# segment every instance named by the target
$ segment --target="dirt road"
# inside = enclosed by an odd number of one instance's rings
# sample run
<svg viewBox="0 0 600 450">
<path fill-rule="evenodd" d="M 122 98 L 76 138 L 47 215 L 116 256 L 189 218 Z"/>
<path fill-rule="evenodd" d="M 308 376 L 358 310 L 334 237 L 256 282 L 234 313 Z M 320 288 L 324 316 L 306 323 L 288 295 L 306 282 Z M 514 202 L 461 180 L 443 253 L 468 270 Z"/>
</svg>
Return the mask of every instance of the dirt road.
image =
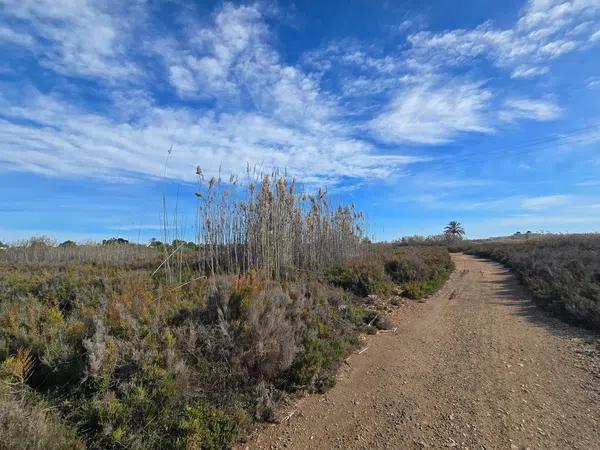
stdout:
<svg viewBox="0 0 600 450">
<path fill-rule="evenodd" d="M 307 396 L 289 410 L 296 411 L 289 420 L 265 428 L 248 443 L 248 448 L 333 449 L 394 449 L 417 448 L 504 449 L 600 449 L 600 345 L 598 339 L 549 317 L 533 305 L 512 275 L 498 264 L 464 255 L 452 255 L 457 269 L 442 290 L 424 303 L 408 302 L 396 312 L 397 332 L 370 337 L 365 343 L 366 351 L 354 354 L 342 370 L 336 387 L 326 394 Z"/>
</svg>

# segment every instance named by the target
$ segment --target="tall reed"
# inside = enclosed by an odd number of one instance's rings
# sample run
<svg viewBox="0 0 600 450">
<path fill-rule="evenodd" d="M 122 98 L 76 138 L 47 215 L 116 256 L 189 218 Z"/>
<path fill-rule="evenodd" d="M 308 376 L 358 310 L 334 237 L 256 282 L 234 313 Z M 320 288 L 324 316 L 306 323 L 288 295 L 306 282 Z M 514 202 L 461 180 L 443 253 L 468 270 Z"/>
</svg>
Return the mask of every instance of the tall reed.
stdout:
<svg viewBox="0 0 600 450">
<path fill-rule="evenodd" d="M 198 167 L 198 227 L 197 234 L 200 268 L 208 273 L 242 273 L 254 270 L 265 273 L 275 278 L 286 277 L 298 271 L 312 271 L 356 257 L 361 254 L 364 234 L 362 214 L 356 211 L 354 205 L 333 208 L 327 198 L 326 191 L 320 190 L 314 194 L 299 193 L 298 184 L 285 174 L 274 172 L 270 175 L 258 176 L 248 174 L 247 181 L 242 182 L 238 177 L 232 176 L 226 184 L 219 176 L 204 180 L 202 170 Z"/>
</svg>

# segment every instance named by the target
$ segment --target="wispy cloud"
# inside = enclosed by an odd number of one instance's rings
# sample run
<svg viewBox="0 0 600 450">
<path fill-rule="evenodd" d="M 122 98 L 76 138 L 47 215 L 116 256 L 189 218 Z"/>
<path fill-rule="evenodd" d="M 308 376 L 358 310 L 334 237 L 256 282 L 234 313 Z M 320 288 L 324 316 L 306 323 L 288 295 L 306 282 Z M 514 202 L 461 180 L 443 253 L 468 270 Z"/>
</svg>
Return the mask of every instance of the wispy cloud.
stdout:
<svg viewBox="0 0 600 450">
<path fill-rule="evenodd" d="M 246 6 L 235 6 L 226 3 L 214 18 L 213 23 L 205 27 L 189 26 L 184 39 L 160 42 L 156 48 L 158 57 L 163 58 L 169 75 L 169 81 L 181 97 L 199 96 L 213 98 L 223 110 L 252 110 L 259 114 L 299 127 L 318 132 L 340 125 L 334 121 L 339 109 L 334 100 L 322 92 L 315 77 L 295 66 L 282 63 L 278 53 L 271 44 L 273 40 L 262 10 L 257 4 Z"/>
<path fill-rule="evenodd" d="M 412 163 L 430 159 L 418 145 L 439 145 L 455 140 L 467 133 L 491 133 L 499 129 L 500 121 L 553 120 L 563 112 L 549 97 L 534 99 L 501 92 L 499 88 L 463 69 L 482 56 L 518 77 L 546 72 L 552 59 L 594 44 L 597 31 L 594 27 L 600 8 L 594 0 L 554 1 L 529 1 L 513 27 L 501 28 L 487 22 L 473 29 L 411 33 L 406 41 L 386 52 L 373 43 L 344 40 L 321 46 L 291 62 L 280 53 L 265 3 L 238 5 L 223 3 L 211 15 L 177 14 L 181 29 L 156 33 L 151 31 L 151 8 L 147 2 L 118 2 L 5 0 L 0 3 L 0 42 L 27 51 L 58 80 L 52 90 L 34 88 L 16 80 L 0 93 L 0 168 L 63 176 L 90 176 L 116 180 L 164 176 L 166 150 L 174 147 L 166 176 L 191 181 L 196 163 L 202 165 L 207 173 L 216 173 L 221 165 L 233 171 L 242 171 L 249 160 L 268 170 L 277 166 L 307 180 L 331 184 L 344 180 L 386 179 L 405 170 Z M 102 98 L 102 106 L 81 101 L 71 84 L 72 80 L 93 82 L 89 92 Z M 408 22 L 401 25 L 403 38 L 413 27 Z M 144 42 L 135 37 L 143 30 Z"/>
<path fill-rule="evenodd" d="M 350 40 L 335 41 L 306 55 L 303 64 L 329 80 L 334 79 L 339 85 L 341 98 L 360 106 L 358 114 L 374 114 L 367 125 L 375 137 L 385 142 L 436 145 L 455 140 L 464 132 L 491 133 L 504 122 L 515 122 L 524 120 L 549 121 L 561 117 L 562 109 L 555 101 L 548 98 L 525 98 L 492 84 L 488 79 L 478 81 L 475 74 L 469 74 L 474 65 L 479 66 L 483 59 L 487 59 L 514 78 L 538 77 L 548 72 L 552 61 L 565 54 L 591 47 L 595 24 L 600 20 L 600 4 L 592 0 L 579 0 L 563 2 L 558 0 L 530 0 L 523 7 L 513 27 L 501 28 L 488 21 L 472 29 L 458 29 L 440 32 L 422 31 L 408 35 L 407 44 L 396 51 L 384 52 L 376 46 Z M 373 108 L 373 103 L 385 105 L 383 110 Z M 499 113 L 492 116 L 491 109 L 499 109 Z"/>
<path fill-rule="evenodd" d="M 270 34 L 260 7 L 225 4 L 207 24 L 189 20 L 184 38 L 163 37 L 146 46 L 163 60 L 168 81 L 183 100 L 196 97 L 213 98 L 216 102 L 213 107 L 173 106 L 158 105 L 151 95 L 138 95 L 138 91 L 125 84 L 113 85 L 111 115 L 75 106 L 65 97 L 40 93 L 31 88 L 26 99 L 7 95 L 1 95 L 0 145 L 7 150 L 0 155 L 1 167 L 61 176 L 90 176 L 110 179 L 126 177 L 131 174 L 159 177 L 163 175 L 167 148 L 174 147 L 166 175 L 192 181 L 195 164 L 202 165 L 206 173 L 217 173 L 221 165 L 232 171 L 242 172 L 247 162 L 258 163 L 263 169 L 284 168 L 296 176 L 329 184 L 345 179 L 387 178 L 401 167 L 424 158 L 394 153 L 383 154 L 371 143 L 357 137 L 355 127 L 341 119 L 338 105 L 333 97 L 322 92 L 315 78 L 297 67 L 284 64 L 271 44 Z M 126 31 L 123 19 L 136 24 L 141 18 L 126 20 L 127 14 L 118 14 L 118 20 L 94 4 L 80 3 L 53 5 L 27 3 L 7 5 L 1 12 L 21 21 L 16 29 L 33 30 L 31 47 L 54 70 L 90 76 L 117 77 L 136 68 L 135 64 L 125 57 L 120 34 Z M 92 37 L 90 44 L 80 36 Z"/>
<path fill-rule="evenodd" d="M 164 175 L 167 150 L 172 146 L 173 150 L 169 163 L 167 176 L 192 181 L 196 164 L 201 164 L 207 174 L 216 174 L 221 166 L 241 174 L 248 162 L 259 162 L 266 171 L 272 168 L 287 168 L 294 176 L 319 178 L 324 182 L 334 182 L 342 177 L 365 179 L 387 177 L 397 168 L 420 159 L 412 156 L 378 154 L 372 145 L 334 129 L 309 132 L 291 127 L 255 113 L 246 113 L 197 116 L 192 109 L 151 107 L 136 123 L 120 123 L 100 115 L 79 110 L 55 98 L 37 94 L 20 106 L 11 106 L 3 99 L 4 112 L 13 120 L 0 120 L 0 147 L 13 150 L 0 153 L 0 166 L 52 175 L 104 177 L 125 176 L 131 172 L 159 178 Z"/>
<path fill-rule="evenodd" d="M 277 61 L 277 56 L 267 43 L 268 31 L 257 5 L 242 6 L 238 7 L 227 4 L 217 13 L 211 26 L 205 27 L 187 26 L 186 39 L 166 41 L 158 49 L 157 54 L 164 58 L 169 72 L 169 80 L 181 95 L 203 94 L 208 95 L 228 95 L 239 93 L 240 85 L 239 81 L 246 81 L 252 70 Z"/>
<path fill-rule="evenodd" d="M 587 147 L 600 142 L 600 124 L 598 124 L 568 133 L 561 134 L 558 141 L 561 148 L 569 150 L 570 149 L 581 147 Z"/>
<path fill-rule="evenodd" d="M 550 61 L 570 52 L 589 47 L 597 42 L 595 24 L 600 16 L 600 4 L 595 0 L 530 0 L 523 9 L 516 25 L 510 28 L 498 28 L 488 21 L 473 29 L 458 29 L 440 33 L 424 32 L 417 33 L 409 37 L 412 47 L 412 54 L 416 61 L 423 66 L 438 70 L 440 66 L 451 66 L 462 65 L 479 57 L 485 57 L 499 67 L 510 70 L 514 78 L 538 76 L 547 72 Z"/>
<path fill-rule="evenodd" d="M 475 83 L 454 82 L 443 85 L 428 84 L 412 86 L 398 93 L 387 109 L 372 120 L 369 125 L 371 130 L 382 139 L 392 142 L 411 142 L 425 144 L 437 144 L 446 142 L 459 133 L 464 131 L 479 132 L 491 132 L 492 130 L 485 117 L 485 110 L 491 95 L 490 91 Z"/>
<path fill-rule="evenodd" d="M 569 217 L 580 215 L 597 204 L 597 199 L 593 196 L 565 194 L 530 196 L 521 195 L 478 197 L 470 199 L 463 195 L 459 195 L 446 189 L 435 189 L 426 194 L 422 194 L 412 197 L 403 198 L 403 203 L 415 202 L 432 209 L 464 212 L 485 211 L 487 215 L 501 212 L 507 215 L 514 214 L 529 216 L 550 211 L 555 211 Z"/>
<path fill-rule="evenodd" d="M 91 76 L 106 79 L 126 76 L 131 77 L 138 70 L 128 56 L 127 45 L 131 44 L 132 32 L 135 25 L 134 21 L 139 18 L 142 11 L 135 2 L 128 3 L 116 2 L 97 2 L 82 0 L 65 1 L 37 0 L 3 0 L 0 4 L 0 19 L 11 26 L 0 28 L 0 41 L 7 41 L 24 47 L 36 54 L 41 64 L 63 74 Z"/>
<path fill-rule="evenodd" d="M 596 89 L 600 88 L 600 77 L 590 77 L 586 82 L 586 87 L 590 89 Z"/>
<path fill-rule="evenodd" d="M 544 196 L 529 197 L 522 199 L 521 204 L 521 208 L 531 210 L 538 210 L 552 208 L 560 206 L 565 204 L 569 201 L 570 197 L 566 195 L 550 195 Z"/>
<path fill-rule="evenodd" d="M 561 108 L 557 106 L 554 102 L 547 100 L 517 99 L 507 99 L 504 104 L 503 108 L 498 115 L 502 121 L 512 122 L 518 119 L 531 119 L 541 121 L 553 120 L 559 117 L 561 113 Z"/>
</svg>

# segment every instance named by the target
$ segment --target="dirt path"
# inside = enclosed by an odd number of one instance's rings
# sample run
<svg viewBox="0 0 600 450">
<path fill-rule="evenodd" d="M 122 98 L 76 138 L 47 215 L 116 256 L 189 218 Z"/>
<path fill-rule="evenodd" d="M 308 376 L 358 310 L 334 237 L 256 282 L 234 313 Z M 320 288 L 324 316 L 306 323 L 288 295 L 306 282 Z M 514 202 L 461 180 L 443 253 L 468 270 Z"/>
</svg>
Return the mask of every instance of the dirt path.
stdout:
<svg viewBox="0 0 600 450">
<path fill-rule="evenodd" d="M 533 306 L 512 275 L 498 264 L 464 255 L 452 255 L 457 269 L 443 289 L 425 303 L 411 302 L 398 309 L 395 319 L 399 328 L 396 333 L 379 334 L 368 339 L 366 351 L 352 356 L 340 374 L 337 386 L 325 395 L 312 395 L 303 399 L 294 407 L 297 412 L 287 421 L 267 427 L 249 442 L 247 448 L 342 449 L 466 448 L 471 449 L 600 449 L 600 345 L 596 338 L 551 318 Z"/>
</svg>

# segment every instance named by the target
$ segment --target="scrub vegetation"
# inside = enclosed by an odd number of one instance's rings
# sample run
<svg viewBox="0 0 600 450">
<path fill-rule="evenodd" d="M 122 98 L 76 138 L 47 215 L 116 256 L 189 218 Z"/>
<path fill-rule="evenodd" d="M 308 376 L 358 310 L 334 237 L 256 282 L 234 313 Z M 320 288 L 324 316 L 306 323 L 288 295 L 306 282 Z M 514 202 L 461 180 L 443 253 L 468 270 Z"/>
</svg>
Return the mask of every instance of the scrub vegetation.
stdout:
<svg viewBox="0 0 600 450">
<path fill-rule="evenodd" d="M 511 268 L 540 304 L 563 319 L 587 326 L 600 331 L 600 234 L 546 235 L 528 235 L 517 235 L 512 239 L 461 243 L 454 249 L 498 261 Z"/>
<path fill-rule="evenodd" d="M 205 181 L 198 169 L 198 239 L 194 244 L 176 238 L 167 244 L 154 240 L 146 247 L 115 238 L 96 244 L 55 243 L 44 237 L 18 243 L 0 253 L 0 448 L 97 449 L 228 448 L 256 422 L 277 420 L 277 406 L 287 395 L 309 391 L 322 392 L 333 386 L 338 365 L 360 343 L 359 336 L 391 325 L 381 307 L 404 297 L 421 298 L 440 286 L 453 268 L 445 247 L 371 244 L 364 238 L 360 215 L 351 207 L 331 207 L 324 192 L 311 196 L 296 192 L 296 187 L 283 176 L 273 176 L 243 187 L 235 178 L 226 184 L 215 178 Z"/>
</svg>

